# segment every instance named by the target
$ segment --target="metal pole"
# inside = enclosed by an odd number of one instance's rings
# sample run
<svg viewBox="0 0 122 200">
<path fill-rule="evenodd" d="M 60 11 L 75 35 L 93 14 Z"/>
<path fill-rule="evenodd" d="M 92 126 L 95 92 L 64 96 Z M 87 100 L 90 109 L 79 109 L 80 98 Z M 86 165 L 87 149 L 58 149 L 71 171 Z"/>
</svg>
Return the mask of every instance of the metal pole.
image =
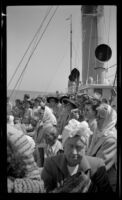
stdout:
<svg viewBox="0 0 122 200">
<path fill-rule="evenodd" d="M 70 15 L 70 73 L 72 70 L 72 15 Z"/>
</svg>

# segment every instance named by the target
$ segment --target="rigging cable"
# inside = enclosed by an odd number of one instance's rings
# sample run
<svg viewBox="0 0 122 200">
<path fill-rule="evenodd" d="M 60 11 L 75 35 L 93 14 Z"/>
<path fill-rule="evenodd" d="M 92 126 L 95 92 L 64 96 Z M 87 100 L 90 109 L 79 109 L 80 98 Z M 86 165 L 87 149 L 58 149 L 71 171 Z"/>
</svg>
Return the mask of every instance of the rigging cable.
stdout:
<svg viewBox="0 0 122 200">
<path fill-rule="evenodd" d="M 24 73 L 23 73 L 18 83 L 18 87 L 17 85 L 18 88 L 17 89 L 19 90 L 21 84 L 24 76 L 26 74 Z M 34 48 L 34 45 L 33 48 L 31 52 L 33 52 Z M 15 101 L 16 94 L 15 97 L 13 98 Z M 36 39 L 37 41 L 37 38 Z M 35 44 L 36 46 L 36 43 Z"/>
<path fill-rule="evenodd" d="M 22 72 L 13 90 L 11 94 L 10 95 L 10 99 L 12 95 L 13 95 L 14 91 L 16 88 L 22 76 L 25 71 L 30 60 L 34 52 L 37 47 L 45 32 L 47 28 L 55 14 L 59 6 L 57 6 L 54 12 L 46 26 L 43 32 L 36 45 L 37 46 L 35 46 L 33 51 L 29 57 L 29 58 L 23 70 L 22 71 Z"/>
<path fill-rule="evenodd" d="M 38 36 L 39 32 L 41 29 L 44 23 L 44 22 L 48 16 L 52 8 L 52 6 L 49 10 L 48 12 L 47 10 L 47 13 L 42 22 L 34 36 L 32 40 L 28 46 L 22 58 L 19 63 L 12 76 L 11 79 L 10 79 L 7 87 L 9 87 L 14 77 L 22 62 L 29 49 L 33 42 L 36 37 Z"/>
<path fill-rule="evenodd" d="M 63 61 L 66 56 L 67 52 L 66 54 L 64 50 L 64 53 L 62 57 L 60 63 L 59 61 L 59 65 L 56 66 L 58 66 L 56 71 L 55 72 L 55 76 L 53 77 L 56 77 L 56 74 L 60 68 L 61 65 Z M 47 92 L 52 83 L 53 80 L 55 80 L 51 78 L 48 83 L 47 85 L 47 89 L 45 91 Z M 53 75 L 54 75 L 54 74 L 53 73 Z"/>
</svg>

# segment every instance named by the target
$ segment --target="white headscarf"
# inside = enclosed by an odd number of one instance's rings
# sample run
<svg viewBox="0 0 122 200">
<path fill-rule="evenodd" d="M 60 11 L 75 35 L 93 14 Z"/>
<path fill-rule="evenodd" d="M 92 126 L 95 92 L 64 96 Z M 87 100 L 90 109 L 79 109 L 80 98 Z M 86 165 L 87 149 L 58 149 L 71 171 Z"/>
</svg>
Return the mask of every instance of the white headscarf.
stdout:
<svg viewBox="0 0 122 200">
<path fill-rule="evenodd" d="M 51 109 L 47 106 L 45 106 L 45 109 L 43 119 L 43 123 L 45 124 L 49 123 L 50 125 L 50 123 L 54 125 L 57 125 L 57 121 L 56 118 L 53 113 Z"/>
<path fill-rule="evenodd" d="M 106 104 L 102 104 L 96 109 L 98 110 L 98 114 L 104 118 L 104 120 L 103 125 L 101 130 L 97 130 L 98 134 L 107 134 L 109 131 L 110 130 L 115 127 L 117 120 L 117 114 L 116 112 L 110 105 Z"/>
<path fill-rule="evenodd" d="M 83 143 L 87 145 L 88 144 L 88 140 L 89 136 L 93 133 L 90 130 L 88 123 L 86 121 L 80 122 L 74 119 L 72 119 L 72 121 L 71 119 L 66 127 L 65 125 L 62 135 L 62 140 L 63 146 L 67 139 L 73 137 L 77 135 L 81 137 L 81 139 L 83 142 Z"/>
<path fill-rule="evenodd" d="M 13 125 L 14 125 L 14 116 L 13 115 L 9 115 L 8 122 L 8 124 Z"/>
</svg>

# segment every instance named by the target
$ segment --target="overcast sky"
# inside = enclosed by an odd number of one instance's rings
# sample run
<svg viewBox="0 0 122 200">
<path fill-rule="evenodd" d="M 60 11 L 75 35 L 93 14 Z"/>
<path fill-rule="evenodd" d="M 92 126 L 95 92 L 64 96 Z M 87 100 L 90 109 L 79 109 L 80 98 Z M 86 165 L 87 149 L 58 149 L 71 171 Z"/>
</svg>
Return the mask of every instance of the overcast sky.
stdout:
<svg viewBox="0 0 122 200">
<path fill-rule="evenodd" d="M 73 34 L 72 32 L 73 41 L 72 39 L 73 44 L 72 48 L 73 58 L 72 62 L 73 64 L 73 68 L 76 67 L 81 71 L 82 61 L 81 57 L 82 53 L 81 46 L 82 42 L 81 35 L 82 37 L 81 28 L 81 6 L 59 6 L 56 12 L 43 36 L 38 45 L 27 66 L 27 68 L 23 76 L 21 84 L 20 83 L 16 89 L 24 90 L 37 91 L 55 92 L 57 90 L 61 92 L 65 92 L 68 84 L 68 78 L 70 71 L 70 20 L 65 20 L 72 14 L 72 20 Z M 23 56 L 27 48 L 44 18 L 48 10 L 52 6 L 8 6 L 7 9 L 7 81 L 9 81 Z M 116 7 L 108 6 L 106 10 L 105 26 L 106 36 L 106 40 L 110 45 L 112 49 L 112 57 L 110 65 L 116 64 Z M 29 58 L 32 47 L 28 53 L 19 68 L 18 72 L 12 82 L 8 89 L 13 89 L 17 81 Z M 39 38 L 40 37 L 53 13 L 57 6 L 53 6 L 52 9 L 39 34 Z M 111 76 L 111 73 L 115 73 L 115 68 L 112 68 L 109 72 L 109 76 Z"/>
</svg>

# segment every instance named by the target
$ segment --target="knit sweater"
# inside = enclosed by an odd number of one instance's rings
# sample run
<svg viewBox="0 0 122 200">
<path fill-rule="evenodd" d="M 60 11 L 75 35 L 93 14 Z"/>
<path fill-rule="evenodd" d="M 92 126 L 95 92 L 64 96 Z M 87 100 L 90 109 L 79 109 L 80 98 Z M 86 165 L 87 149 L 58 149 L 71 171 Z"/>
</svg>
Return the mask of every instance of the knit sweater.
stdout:
<svg viewBox="0 0 122 200">
<path fill-rule="evenodd" d="M 23 155 L 23 161 L 25 162 L 26 168 L 26 173 L 25 177 L 27 178 L 36 179 L 40 180 L 41 179 L 39 170 L 37 165 L 34 159 L 33 152 L 31 146 L 31 145 L 26 136 L 22 131 L 18 129 L 14 126 L 12 126 L 8 124 L 7 125 L 7 137 L 8 139 L 16 150 L 18 152 Z"/>
<path fill-rule="evenodd" d="M 44 191 L 44 185 L 43 181 L 37 180 L 26 178 L 17 178 L 12 181 L 12 185 L 11 189 L 8 189 L 8 192 L 11 193 L 43 193 Z M 11 181 L 10 178 L 9 180 L 10 180 L 9 183 L 10 185 Z M 9 184 L 8 187 L 9 188 L 10 188 Z"/>
</svg>

